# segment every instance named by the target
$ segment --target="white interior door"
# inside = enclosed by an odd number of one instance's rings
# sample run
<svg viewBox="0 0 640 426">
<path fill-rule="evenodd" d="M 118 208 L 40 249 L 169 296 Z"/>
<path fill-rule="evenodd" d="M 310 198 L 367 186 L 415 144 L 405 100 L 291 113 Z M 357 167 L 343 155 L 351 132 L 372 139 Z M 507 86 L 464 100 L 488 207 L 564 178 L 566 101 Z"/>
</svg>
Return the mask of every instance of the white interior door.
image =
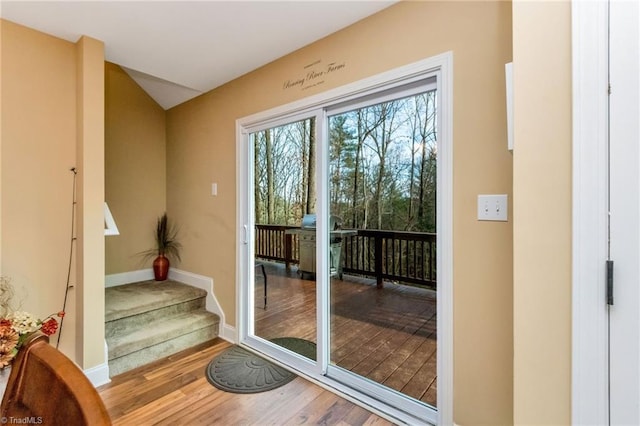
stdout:
<svg viewBox="0 0 640 426">
<path fill-rule="evenodd" d="M 609 307 L 609 340 L 610 346 L 609 369 L 610 393 L 610 425 L 640 425 L 640 177 L 640 4 L 635 1 L 612 0 L 610 4 L 610 79 L 611 83 L 610 110 L 610 256 L 614 263 L 613 274 L 613 303 Z"/>
</svg>

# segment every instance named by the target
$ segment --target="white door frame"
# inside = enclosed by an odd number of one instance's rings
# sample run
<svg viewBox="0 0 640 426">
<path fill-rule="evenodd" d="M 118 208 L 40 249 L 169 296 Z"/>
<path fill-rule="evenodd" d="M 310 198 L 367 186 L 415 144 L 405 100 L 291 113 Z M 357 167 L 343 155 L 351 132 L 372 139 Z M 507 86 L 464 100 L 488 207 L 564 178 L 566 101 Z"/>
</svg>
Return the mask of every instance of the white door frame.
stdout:
<svg viewBox="0 0 640 426">
<path fill-rule="evenodd" d="M 236 123 L 237 193 L 237 266 L 236 275 L 237 315 L 236 320 L 239 344 L 247 339 L 250 326 L 246 324 L 250 305 L 247 301 L 248 288 L 246 284 L 251 280 L 253 271 L 243 268 L 252 257 L 250 242 L 254 239 L 251 216 L 253 211 L 251 195 L 246 193 L 252 174 L 252 153 L 246 142 L 247 128 L 270 119 L 276 122 L 291 111 L 308 111 L 331 102 L 346 101 L 360 96 L 367 91 L 390 83 L 422 78 L 425 73 L 437 73 L 438 95 L 440 99 L 440 130 L 438 144 L 438 201 L 437 205 L 438 225 L 438 248 L 437 333 L 438 337 L 437 356 L 438 393 L 437 398 L 437 424 L 453 425 L 453 230 L 452 226 L 453 206 L 453 52 L 447 52 L 442 54 L 297 101 L 287 105 L 239 119 Z M 353 395 L 350 389 L 320 374 L 306 374 L 302 372 L 304 376 L 374 410 L 380 403 L 364 395 Z M 392 412 L 396 419 L 415 424 L 415 418 L 401 412 Z M 264 348 L 264 353 L 269 355 L 269 348 Z"/>
<path fill-rule="evenodd" d="M 608 423 L 608 384 L 607 315 L 604 287 L 606 277 L 605 262 L 607 258 L 608 168 L 608 6 L 606 1 L 592 1 L 572 0 L 573 110 L 573 199 L 572 326 L 572 424 L 579 425 Z"/>
<path fill-rule="evenodd" d="M 573 102 L 573 208 L 572 359 L 572 423 L 577 425 L 592 424 L 608 424 L 611 419 L 609 409 L 609 329 L 608 314 L 605 296 L 606 269 L 605 262 L 608 257 L 609 173 L 609 36 L 609 3 L 605 1 L 592 1 L 572 0 Z"/>
<path fill-rule="evenodd" d="M 615 263 L 614 303 L 609 308 L 609 381 L 611 385 L 609 403 L 611 425 L 640 425 L 640 287 L 638 283 L 640 272 L 640 147 L 640 126 L 638 120 L 640 116 L 640 3 L 636 0 L 612 0 L 610 4 L 610 38 L 609 45 L 611 93 L 609 114 L 610 130 L 610 185 L 610 257 Z"/>
</svg>

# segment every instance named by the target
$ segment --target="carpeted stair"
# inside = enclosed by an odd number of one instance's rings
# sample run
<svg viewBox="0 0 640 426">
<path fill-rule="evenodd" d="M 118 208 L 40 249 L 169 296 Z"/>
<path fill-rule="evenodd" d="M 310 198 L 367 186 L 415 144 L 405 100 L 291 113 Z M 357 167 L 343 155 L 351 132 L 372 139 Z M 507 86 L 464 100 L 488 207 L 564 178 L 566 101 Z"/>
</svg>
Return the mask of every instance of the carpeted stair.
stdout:
<svg viewBox="0 0 640 426">
<path fill-rule="evenodd" d="M 110 374 L 112 376 L 116 375 L 212 339 L 218 336 L 219 328 L 219 316 L 205 310 L 206 292 L 201 289 L 173 281 L 157 282 L 153 280 L 113 287 L 105 288 L 105 322 Z"/>
</svg>

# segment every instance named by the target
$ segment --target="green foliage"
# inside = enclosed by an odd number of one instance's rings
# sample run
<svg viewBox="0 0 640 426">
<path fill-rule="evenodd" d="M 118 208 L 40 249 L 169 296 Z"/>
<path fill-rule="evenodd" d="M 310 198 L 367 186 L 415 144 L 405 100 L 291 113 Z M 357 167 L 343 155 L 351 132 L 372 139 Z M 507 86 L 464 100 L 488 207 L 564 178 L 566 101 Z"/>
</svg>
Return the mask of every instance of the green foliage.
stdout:
<svg viewBox="0 0 640 426">
<path fill-rule="evenodd" d="M 180 242 L 178 242 L 178 231 L 176 225 L 169 221 L 166 212 L 160 217 L 158 218 L 154 235 L 155 239 L 155 247 L 146 251 L 142 252 L 143 256 L 148 259 L 161 255 L 166 257 L 170 260 L 176 259 L 179 261 L 181 260 L 180 253 L 182 246 Z"/>
<path fill-rule="evenodd" d="M 436 232 L 436 191 L 437 161 L 436 90 L 413 96 L 379 103 L 330 116 L 328 134 L 329 172 L 328 176 L 330 213 L 343 218 L 343 226 L 361 229 L 387 229 L 423 232 Z M 307 119 L 251 134 L 255 150 L 255 223 L 267 224 L 298 225 L 307 209 L 306 197 L 313 182 L 307 179 L 310 159 L 310 126 Z M 323 144 L 318 144 L 319 149 L 327 149 Z"/>
</svg>

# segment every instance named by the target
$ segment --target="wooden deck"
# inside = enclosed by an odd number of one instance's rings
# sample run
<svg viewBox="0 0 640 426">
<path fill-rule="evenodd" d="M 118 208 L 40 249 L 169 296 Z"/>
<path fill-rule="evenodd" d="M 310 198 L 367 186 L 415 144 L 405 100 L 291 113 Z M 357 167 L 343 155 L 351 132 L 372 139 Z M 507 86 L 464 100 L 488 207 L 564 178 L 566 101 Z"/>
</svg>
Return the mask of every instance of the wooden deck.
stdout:
<svg viewBox="0 0 640 426">
<path fill-rule="evenodd" d="M 345 275 L 342 280 L 332 278 L 331 291 L 331 363 L 382 384 L 435 407 L 436 403 L 436 298 L 435 291 L 386 282 L 383 289 L 377 289 L 375 280 L 366 279 Z M 316 304 L 315 281 L 298 278 L 294 268 L 287 272 L 282 264 L 264 262 L 268 281 L 268 309 L 263 308 L 264 287 L 260 269 L 256 269 L 255 303 L 256 335 L 266 339 L 281 337 L 297 337 L 316 342 Z"/>
</svg>

